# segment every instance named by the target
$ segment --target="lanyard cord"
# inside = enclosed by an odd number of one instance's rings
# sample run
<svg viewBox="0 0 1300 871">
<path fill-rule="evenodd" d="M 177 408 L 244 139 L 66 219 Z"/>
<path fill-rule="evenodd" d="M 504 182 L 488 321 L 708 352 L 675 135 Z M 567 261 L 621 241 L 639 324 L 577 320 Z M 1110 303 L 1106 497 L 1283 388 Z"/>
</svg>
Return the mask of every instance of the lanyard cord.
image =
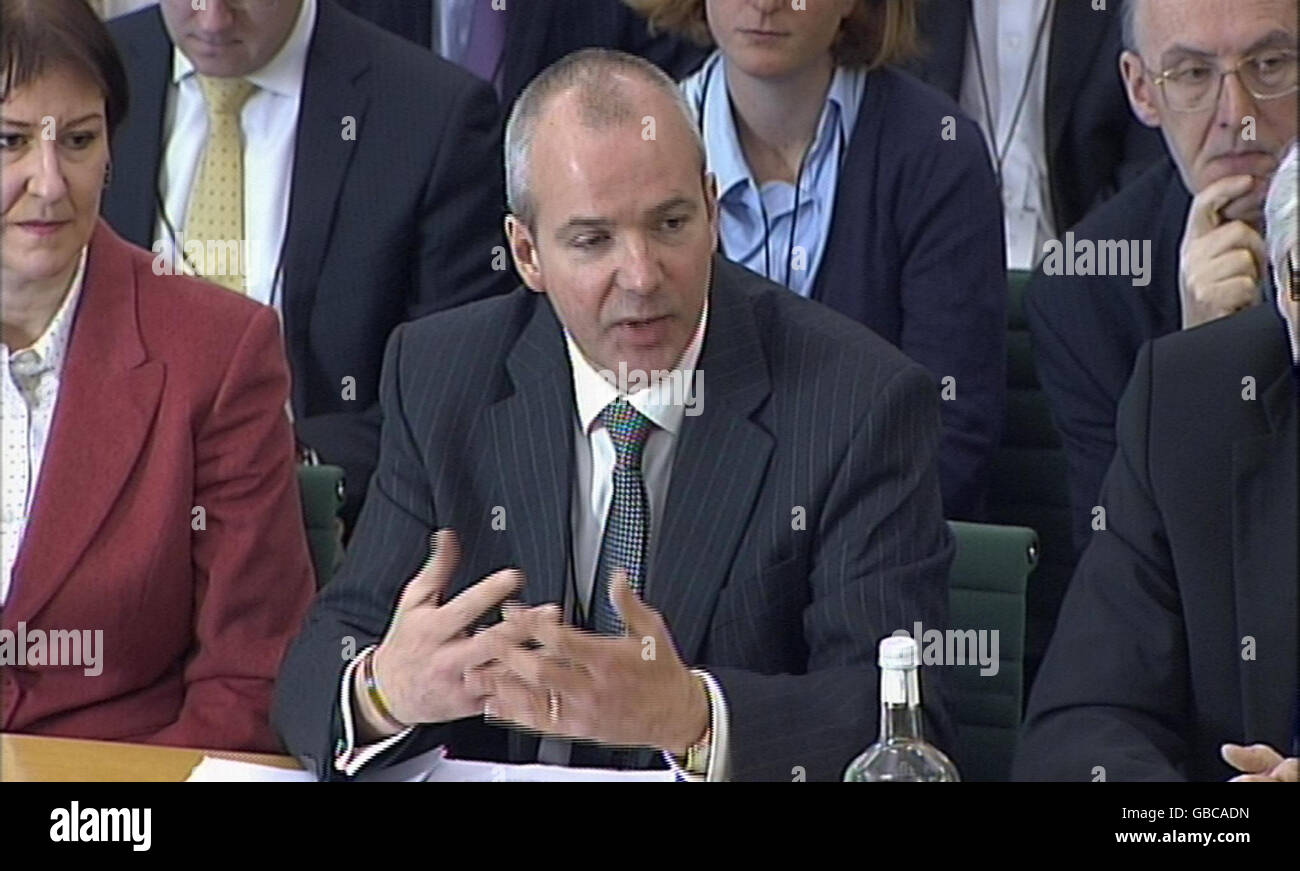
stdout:
<svg viewBox="0 0 1300 871">
<path fill-rule="evenodd" d="M 1002 169 L 1028 96 L 1042 45 L 1047 23 L 1052 16 L 1056 0 L 1049 0 L 1038 25 L 1032 54 L 1005 140 L 999 147 L 997 140 L 997 131 L 988 91 L 977 22 L 978 15 L 975 8 L 971 7 L 971 26 L 982 101 L 996 160 L 995 172 L 998 188 L 1002 189 Z"/>
<path fill-rule="evenodd" d="M 801 156 L 794 186 L 794 199 L 791 229 L 787 249 L 785 280 L 784 286 L 790 289 L 790 283 L 793 255 L 800 205 L 801 183 L 807 161 L 817 137 L 815 132 Z M 697 123 L 703 137 L 705 112 L 714 74 L 723 58 L 719 52 L 710 64 L 706 73 L 696 108 Z M 755 185 L 756 193 L 764 228 L 764 276 L 773 281 L 770 254 L 770 222 L 760 187 Z M 847 157 L 847 146 L 842 116 L 837 125 L 839 153 L 837 157 L 838 166 L 841 170 Z M 722 256 L 727 257 L 723 237 L 719 232 L 719 248 Z"/>
</svg>

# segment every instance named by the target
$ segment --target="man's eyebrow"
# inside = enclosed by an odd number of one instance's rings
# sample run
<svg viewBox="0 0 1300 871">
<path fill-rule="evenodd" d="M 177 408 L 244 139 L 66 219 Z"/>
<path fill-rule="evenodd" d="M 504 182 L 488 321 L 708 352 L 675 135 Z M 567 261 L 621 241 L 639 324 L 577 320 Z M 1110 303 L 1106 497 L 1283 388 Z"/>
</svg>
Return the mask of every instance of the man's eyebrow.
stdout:
<svg viewBox="0 0 1300 871">
<path fill-rule="evenodd" d="M 679 195 L 671 198 L 651 208 L 647 213 L 651 216 L 657 216 L 683 208 L 693 211 L 697 205 L 695 201 L 687 197 Z"/>
<path fill-rule="evenodd" d="M 597 229 L 609 227 L 612 223 L 610 220 L 604 218 L 588 217 L 574 217 L 567 221 L 558 228 L 555 233 L 556 238 L 560 239 L 571 231 L 577 229 Z"/>
<path fill-rule="evenodd" d="M 1289 47 L 1294 48 L 1296 41 L 1295 36 L 1281 30 L 1275 30 L 1257 40 L 1244 50 L 1241 54 L 1249 55 L 1261 49 L 1275 47 Z M 1204 50 L 1180 44 L 1175 44 L 1166 51 L 1162 57 L 1167 57 L 1171 55 L 1182 55 L 1209 59 L 1217 56 L 1214 52 Z"/>
<path fill-rule="evenodd" d="M 103 113 L 96 112 L 77 118 L 65 123 L 63 127 L 73 127 L 89 121 L 103 119 Z M 25 129 L 31 128 L 38 125 L 36 123 L 17 120 L 5 117 L 0 117 L 0 123 L 9 126 Z"/>
</svg>

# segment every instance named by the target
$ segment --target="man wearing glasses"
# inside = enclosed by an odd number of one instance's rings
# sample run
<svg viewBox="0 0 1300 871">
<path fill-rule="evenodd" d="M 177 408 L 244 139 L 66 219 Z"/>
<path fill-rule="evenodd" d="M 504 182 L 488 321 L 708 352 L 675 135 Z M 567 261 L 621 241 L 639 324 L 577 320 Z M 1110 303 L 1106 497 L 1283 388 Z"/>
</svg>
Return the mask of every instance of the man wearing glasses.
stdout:
<svg viewBox="0 0 1300 871">
<path fill-rule="evenodd" d="M 1272 293 L 1261 230 L 1262 201 L 1282 152 L 1297 132 L 1297 0 L 1132 0 L 1124 6 L 1124 45 L 1119 64 L 1133 111 L 1141 122 L 1161 130 L 1170 155 L 1072 229 L 1075 252 L 1085 239 L 1099 250 L 1104 242 L 1122 242 L 1127 250 L 1150 250 L 1143 281 L 1131 263 L 1128 275 L 1097 274 L 1100 260 L 1074 258 L 1065 274 L 1036 273 L 1026 294 L 1026 312 L 1033 338 L 1038 372 L 1067 452 L 1075 543 L 1079 553 L 1108 525 L 1097 494 L 1115 449 L 1116 408 L 1141 346 L 1150 339 L 1211 321 L 1259 303 Z"/>
</svg>

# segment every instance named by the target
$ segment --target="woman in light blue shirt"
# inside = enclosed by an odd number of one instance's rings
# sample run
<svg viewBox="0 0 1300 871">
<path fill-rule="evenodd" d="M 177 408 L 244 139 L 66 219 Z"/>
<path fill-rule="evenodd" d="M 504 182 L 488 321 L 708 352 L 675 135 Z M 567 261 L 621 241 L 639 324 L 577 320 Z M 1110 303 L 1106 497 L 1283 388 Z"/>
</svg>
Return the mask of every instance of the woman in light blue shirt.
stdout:
<svg viewBox="0 0 1300 871">
<path fill-rule="evenodd" d="M 700 69 L 681 83 L 704 137 L 720 203 L 721 253 L 799 294 L 824 303 L 874 330 L 931 370 L 944 401 L 940 470 L 946 515 L 952 518 L 981 519 L 991 457 L 999 440 L 1005 404 L 1005 269 L 1001 206 L 991 162 L 979 130 L 948 97 L 891 66 L 916 53 L 915 0 L 816 0 L 797 10 L 789 0 L 625 0 L 659 28 L 717 48 Z"/>
</svg>

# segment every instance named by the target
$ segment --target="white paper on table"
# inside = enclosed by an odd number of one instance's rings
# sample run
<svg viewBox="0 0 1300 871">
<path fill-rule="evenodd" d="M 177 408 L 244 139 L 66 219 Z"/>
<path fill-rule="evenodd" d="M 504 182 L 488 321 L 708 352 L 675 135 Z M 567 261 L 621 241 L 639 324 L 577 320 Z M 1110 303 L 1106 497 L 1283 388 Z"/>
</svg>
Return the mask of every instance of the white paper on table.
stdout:
<svg viewBox="0 0 1300 871">
<path fill-rule="evenodd" d="M 311 772 L 205 756 L 193 769 L 185 782 L 314 782 L 315 778 Z"/>
<path fill-rule="evenodd" d="M 513 764 L 483 761 L 450 759 L 445 756 L 445 750 L 439 748 L 442 753 L 441 758 L 428 774 L 425 782 L 675 782 L 673 772 L 669 770 L 624 770 L 568 767 L 543 764 Z"/>
<path fill-rule="evenodd" d="M 360 782 L 675 782 L 671 770 L 622 770 L 568 767 L 542 764 L 515 764 L 447 758 L 445 747 L 441 746 L 394 765 L 360 773 L 355 779 Z M 314 782 L 316 777 L 310 772 L 205 756 L 194 768 L 186 782 Z"/>
</svg>

